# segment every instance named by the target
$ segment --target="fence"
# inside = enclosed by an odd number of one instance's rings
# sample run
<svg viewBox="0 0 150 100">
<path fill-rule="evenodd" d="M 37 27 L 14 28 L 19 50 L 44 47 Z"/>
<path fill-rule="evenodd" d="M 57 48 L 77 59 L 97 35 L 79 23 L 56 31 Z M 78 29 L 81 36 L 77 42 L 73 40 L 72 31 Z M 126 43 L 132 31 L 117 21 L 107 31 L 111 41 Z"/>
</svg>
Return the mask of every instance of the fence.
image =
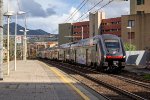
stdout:
<svg viewBox="0 0 150 100">
<path fill-rule="evenodd" d="M 135 65 L 143 67 L 150 67 L 150 51 L 126 51 L 126 57 L 127 55 L 126 62 L 127 64 L 131 65 Z"/>
</svg>

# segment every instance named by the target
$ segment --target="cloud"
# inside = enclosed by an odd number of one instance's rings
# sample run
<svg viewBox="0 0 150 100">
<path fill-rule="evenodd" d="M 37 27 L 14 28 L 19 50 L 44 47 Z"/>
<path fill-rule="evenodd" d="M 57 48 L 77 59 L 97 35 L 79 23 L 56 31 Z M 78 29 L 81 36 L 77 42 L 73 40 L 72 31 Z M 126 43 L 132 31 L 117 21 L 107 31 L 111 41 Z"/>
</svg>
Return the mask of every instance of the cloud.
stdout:
<svg viewBox="0 0 150 100">
<path fill-rule="evenodd" d="M 48 15 L 52 15 L 56 14 L 56 13 L 53 8 L 47 8 L 47 10 L 46 10 Z"/>
<path fill-rule="evenodd" d="M 29 12 L 29 15 L 33 17 L 45 17 L 43 18 L 50 16 L 54 14 L 56 14 L 55 10 L 51 8 L 49 8 L 46 10 L 43 9 L 41 4 L 38 4 L 40 3 L 33 1 L 35 0 L 30 0 L 30 2 L 27 0 L 20 0 L 20 2 L 24 11 Z"/>
<path fill-rule="evenodd" d="M 130 8 L 129 1 L 118 1 L 120 0 L 113 2 L 109 5 L 101 10 L 105 12 L 106 12 L 106 16 L 107 18 L 116 17 L 120 17 L 122 15 L 128 14 L 130 12 Z"/>
<path fill-rule="evenodd" d="M 95 10 L 94 8 L 91 12 L 94 12 L 98 10 L 99 9 L 99 11 L 102 11 L 106 13 L 106 18 L 118 17 L 125 14 L 128 14 L 130 10 L 129 7 L 130 9 L 130 0 L 126 1 L 120 0 L 115 0 L 103 8 L 101 10 L 100 8 L 109 2 L 111 0 L 103 0 L 96 8 L 95 6 Z M 94 0 L 94 3 L 93 0 L 89 0 L 90 4 L 89 3 L 89 8 L 93 7 L 96 3 L 100 2 L 100 0 Z"/>
<path fill-rule="evenodd" d="M 52 15 L 48 17 L 44 18 L 42 17 L 38 17 L 34 18 L 34 17 L 27 18 L 27 25 L 29 29 L 39 29 L 39 28 L 51 33 L 57 34 L 58 31 L 54 31 L 54 30 L 58 30 L 58 24 L 63 23 L 64 23 L 64 22 L 68 16 L 77 8 L 73 8 L 73 6 L 69 11 L 69 13 L 60 15 L 58 14 Z M 73 21 L 80 16 L 81 16 L 81 14 L 79 11 L 76 16 L 71 20 L 71 22 Z M 20 19 L 19 21 L 21 22 L 22 20 Z M 23 26 L 23 23 L 22 24 Z"/>
<path fill-rule="evenodd" d="M 23 11 L 29 12 L 29 16 L 30 15 L 27 19 L 27 25 L 29 29 L 42 29 L 48 32 L 53 33 L 53 31 L 58 29 L 58 24 L 63 23 L 65 23 L 64 22 L 76 8 L 79 3 L 79 1 L 72 0 L 20 0 L 21 7 Z M 120 0 L 115 0 L 115 1 L 99 11 L 105 11 L 106 13 L 107 18 L 118 17 L 122 15 L 123 14 L 127 14 L 128 11 L 129 13 L 129 0 L 128 2 L 118 1 Z M 86 6 L 86 8 L 84 8 L 77 13 L 73 18 L 73 19 L 68 22 L 76 22 L 76 18 L 77 19 L 84 13 L 89 9 L 95 4 L 101 0 L 88 0 L 90 1 Z M 101 7 L 109 1 L 110 0 L 103 0 L 103 2 L 97 6 L 94 10 L 92 10 L 93 12 L 97 10 L 97 9 Z M 21 18 L 17 20 L 20 20 L 19 24 L 24 25 L 24 21 Z M 7 0 L 4 0 L 6 6 L 5 6 L 7 9 Z M 74 1 L 77 3 L 75 5 L 73 2 Z M 17 0 L 11 0 L 15 2 Z M 84 18 L 87 16 L 85 15 L 83 18 Z M 88 20 L 88 17 L 87 19 L 84 20 Z M 57 33 L 56 31 L 55 34 Z"/>
</svg>

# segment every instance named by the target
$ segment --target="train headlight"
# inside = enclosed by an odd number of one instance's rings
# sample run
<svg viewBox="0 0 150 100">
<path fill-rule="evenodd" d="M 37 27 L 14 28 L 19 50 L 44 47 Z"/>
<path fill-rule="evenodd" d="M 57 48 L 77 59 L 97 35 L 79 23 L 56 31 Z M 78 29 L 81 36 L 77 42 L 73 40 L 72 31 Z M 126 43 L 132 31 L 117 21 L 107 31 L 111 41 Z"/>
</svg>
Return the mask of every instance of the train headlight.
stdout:
<svg viewBox="0 0 150 100">
<path fill-rule="evenodd" d="M 123 56 L 123 58 L 126 58 L 126 56 Z"/>
</svg>

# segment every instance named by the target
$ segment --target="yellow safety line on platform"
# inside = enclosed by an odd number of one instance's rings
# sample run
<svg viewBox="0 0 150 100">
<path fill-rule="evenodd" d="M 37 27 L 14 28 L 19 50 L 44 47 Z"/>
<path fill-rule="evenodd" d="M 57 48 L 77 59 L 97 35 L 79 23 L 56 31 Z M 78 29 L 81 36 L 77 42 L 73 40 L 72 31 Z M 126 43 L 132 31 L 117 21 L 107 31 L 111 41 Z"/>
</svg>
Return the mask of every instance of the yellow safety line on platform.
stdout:
<svg viewBox="0 0 150 100">
<path fill-rule="evenodd" d="M 41 63 L 45 65 L 46 67 L 52 71 L 57 75 L 66 83 L 73 89 L 85 100 L 90 100 L 89 97 L 88 97 L 84 94 L 77 88 L 72 84 L 68 81 L 69 80 L 63 77 L 65 75 L 61 74 L 62 73 L 57 70 L 51 67 L 50 67 L 44 63 L 40 62 Z"/>
</svg>

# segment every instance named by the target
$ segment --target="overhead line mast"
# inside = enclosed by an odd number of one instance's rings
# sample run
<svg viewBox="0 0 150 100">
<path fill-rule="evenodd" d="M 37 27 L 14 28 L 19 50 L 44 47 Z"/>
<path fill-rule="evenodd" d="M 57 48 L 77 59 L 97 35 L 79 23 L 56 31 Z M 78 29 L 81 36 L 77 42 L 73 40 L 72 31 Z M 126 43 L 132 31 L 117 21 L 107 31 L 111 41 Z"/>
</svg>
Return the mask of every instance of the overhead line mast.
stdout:
<svg viewBox="0 0 150 100">
<path fill-rule="evenodd" d="M 3 0 L 0 0 L 0 80 L 3 80 Z"/>
</svg>

